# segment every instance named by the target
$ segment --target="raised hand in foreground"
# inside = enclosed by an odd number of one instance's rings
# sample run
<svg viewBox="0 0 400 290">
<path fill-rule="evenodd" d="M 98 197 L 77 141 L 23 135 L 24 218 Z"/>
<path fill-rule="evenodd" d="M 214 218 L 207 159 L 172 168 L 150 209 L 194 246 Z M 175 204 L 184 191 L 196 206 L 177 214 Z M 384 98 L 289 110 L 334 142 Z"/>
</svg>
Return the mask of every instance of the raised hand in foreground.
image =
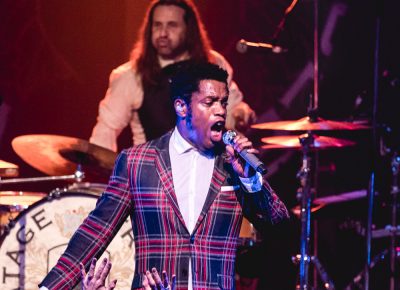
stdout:
<svg viewBox="0 0 400 290">
<path fill-rule="evenodd" d="M 162 280 L 161 277 L 160 277 L 156 268 L 152 268 L 151 271 L 146 271 L 145 275 L 144 273 L 143 281 L 142 285 L 145 290 L 162 290 L 166 289 L 171 290 L 175 290 L 176 276 L 174 275 L 172 276 L 171 283 L 170 283 L 168 275 L 165 270 L 162 273 Z"/>
<path fill-rule="evenodd" d="M 111 290 L 115 288 L 117 281 L 116 279 L 109 283 L 108 286 L 105 286 L 105 281 L 110 272 L 112 265 L 105 257 L 96 272 L 95 270 L 97 259 L 93 257 L 88 273 L 86 274 L 84 266 L 81 262 L 80 265 L 82 280 L 82 290 Z"/>
</svg>

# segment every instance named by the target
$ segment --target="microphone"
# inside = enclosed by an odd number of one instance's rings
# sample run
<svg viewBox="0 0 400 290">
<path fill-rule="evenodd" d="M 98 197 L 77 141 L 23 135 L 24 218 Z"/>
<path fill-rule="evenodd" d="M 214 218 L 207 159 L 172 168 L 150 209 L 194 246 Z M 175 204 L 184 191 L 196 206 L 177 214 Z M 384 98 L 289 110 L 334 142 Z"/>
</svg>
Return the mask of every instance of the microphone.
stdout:
<svg viewBox="0 0 400 290">
<path fill-rule="evenodd" d="M 276 46 L 268 43 L 254 42 L 250 42 L 243 39 L 242 39 L 237 42 L 236 48 L 239 53 L 246 53 L 249 47 L 253 47 L 263 49 L 268 49 L 277 54 L 287 52 L 287 49 L 280 46 Z"/>
<path fill-rule="evenodd" d="M 245 149 L 237 153 L 255 170 L 263 175 L 267 173 L 267 169 L 265 165 L 261 162 L 257 156 L 251 153 L 250 153 Z M 234 144 L 234 139 L 237 135 L 236 131 L 230 130 L 229 130 L 224 133 L 222 138 L 224 143 L 227 145 L 231 145 L 232 147 Z"/>
</svg>

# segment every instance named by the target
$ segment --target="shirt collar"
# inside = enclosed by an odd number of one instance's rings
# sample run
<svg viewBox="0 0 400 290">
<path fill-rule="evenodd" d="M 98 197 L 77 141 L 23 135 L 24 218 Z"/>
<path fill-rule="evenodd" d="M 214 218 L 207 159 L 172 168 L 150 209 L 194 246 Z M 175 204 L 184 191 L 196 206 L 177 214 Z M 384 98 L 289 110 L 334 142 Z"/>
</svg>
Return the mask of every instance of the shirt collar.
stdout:
<svg viewBox="0 0 400 290">
<path fill-rule="evenodd" d="M 177 128 L 176 126 L 172 134 L 171 139 L 173 145 L 175 149 L 178 154 L 182 154 L 191 150 L 195 150 L 197 151 L 191 144 L 184 139 Z"/>
<path fill-rule="evenodd" d="M 176 59 L 170 60 L 169 58 L 168 60 L 164 59 L 162 59 L 159 55 L 158 58 L 161 68 L 163 68 L 168 65 L 181 61 L 189 59 L 189 57 L 190 57 L 188 52 L 184 52 L 183 54 Z"/>
</svg>

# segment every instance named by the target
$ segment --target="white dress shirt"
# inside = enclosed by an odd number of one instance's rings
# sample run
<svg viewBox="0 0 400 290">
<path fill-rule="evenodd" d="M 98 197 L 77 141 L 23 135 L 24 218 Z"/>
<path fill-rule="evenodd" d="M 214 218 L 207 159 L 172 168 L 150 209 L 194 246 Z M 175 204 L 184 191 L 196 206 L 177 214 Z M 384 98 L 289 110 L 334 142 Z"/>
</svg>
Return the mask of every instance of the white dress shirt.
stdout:
<svg viewBox="0 0 400 290">
<path fill-rule="evenodd" d="M 180 210 L 188 230 L 191 234 L 195 226 L 207 197 L 213 173 L 215 158 L 202 154 L 182 137 L 176 126 L 170 138 L 169 148 L 169 152 L 171 163 L 174 188 Z M 254 192 L 260 190 L 262 185 L 262 176 L 259 174 L 251 178 L 239 178 L 246 188 L 248 192 Z M 189 258 L 188 283 L 188 290 L 193 290 L 192 283 L 191 261 Z"/>
</svg>

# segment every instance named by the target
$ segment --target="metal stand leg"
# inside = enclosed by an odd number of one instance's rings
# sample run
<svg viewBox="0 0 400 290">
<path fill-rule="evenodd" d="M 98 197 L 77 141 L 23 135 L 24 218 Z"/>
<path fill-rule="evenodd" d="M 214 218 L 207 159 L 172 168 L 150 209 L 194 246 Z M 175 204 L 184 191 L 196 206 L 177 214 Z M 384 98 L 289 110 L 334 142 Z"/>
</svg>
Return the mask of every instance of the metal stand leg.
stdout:
<svg viewBox="0 0 400 290">
<path fill-rule="evenodd" d="M 394 151 L 391 164 L 392 178 L 391 195 L 392 193 L 392 219 L 390 228 L 391 232 L 390 239 L 391 240 L 390 245 L 390 290 L 396 290 L 396 275 L 395 277 L 396 270 L 396 262 L 397 254 L 396 247 L 397 225 L 397 213 L 398 199 L 399 187 L 398 180 L 400 165 L 400 156 Z"/>
<path fill-rule="evenodd" d="M 300 259 L 299 263 L 300 271 L 300 289 L 305 290 L 309 289 L 308 284 L 309 266 L 310 260 L 309 252 L 310 230 L 311 200 L 311 193 L 310 170 L 310 159 L 308 153 L 309 145 L 305 143 L 303 147 L 303 164 L 301 169 L 298 174 L 298 178 L 300 178 L 301 185 L 302 187 L 299 193 L 301 196 L 301 210 L 300 214 L 301 220 L 301 229 L 300 252 Z"/>
<path fill-rule="evenodd" d="M 302 146 L 303 157 L 302 158 L 302 166 L 296 177 L 300 179 L 301 187 L 297 195 L 298 199 L 300 200 L 301 206 L 300 216 L 301 222 L 300 254 L 293 260 L 299 263 L 299 274 L 300 278 L 298 290 L 307 290 L 311 289 L 309 286 L 309 267 L 311 262 L 315 265 L 320 276 L 324 283 L 324 287 L 330 290 L 334 290 L 334 285 L 320 263 L 317 257 L 309 255 L 309 247 L 311 226 L 311 170 L 309 153 L 311 145 L 314 143 L 314 136 L 308 133 L 305 137 L 300 138 L 300 142 Z"/>
<path fill-rule="evenodd" d="M 396 262 L 400 256 L 400 247 L 397 247 L 397 237 L 399 234 L 399 227 L 397 224 L 397 216 L 398 198 L 398 194 L 400 190 L 398 182 L 398 178 L 400 170 L 400 157 L 397 152 L 394 152 L 391 160 L 392 182 L 391 190 L 392 200 L 391 224 L 385 227 L 385 231 L 389 232 L 390 240 L 390 247 L 384 250 L 373 257 L 367 268 L 358 273 L 346 287 L 345 290 L 350 290 L 355 288 L 361 289 L 361 283 L 364 278 L 364 290 L 369 287 L 369 272 L 378 262 L 383 261 L 388 254 L 390 259 L 390 290 L 395 290 L 398 285 L 399 279 L 396 275 Z M 372 238 L 372 231 L 371 236 Z"/>
</svg>

